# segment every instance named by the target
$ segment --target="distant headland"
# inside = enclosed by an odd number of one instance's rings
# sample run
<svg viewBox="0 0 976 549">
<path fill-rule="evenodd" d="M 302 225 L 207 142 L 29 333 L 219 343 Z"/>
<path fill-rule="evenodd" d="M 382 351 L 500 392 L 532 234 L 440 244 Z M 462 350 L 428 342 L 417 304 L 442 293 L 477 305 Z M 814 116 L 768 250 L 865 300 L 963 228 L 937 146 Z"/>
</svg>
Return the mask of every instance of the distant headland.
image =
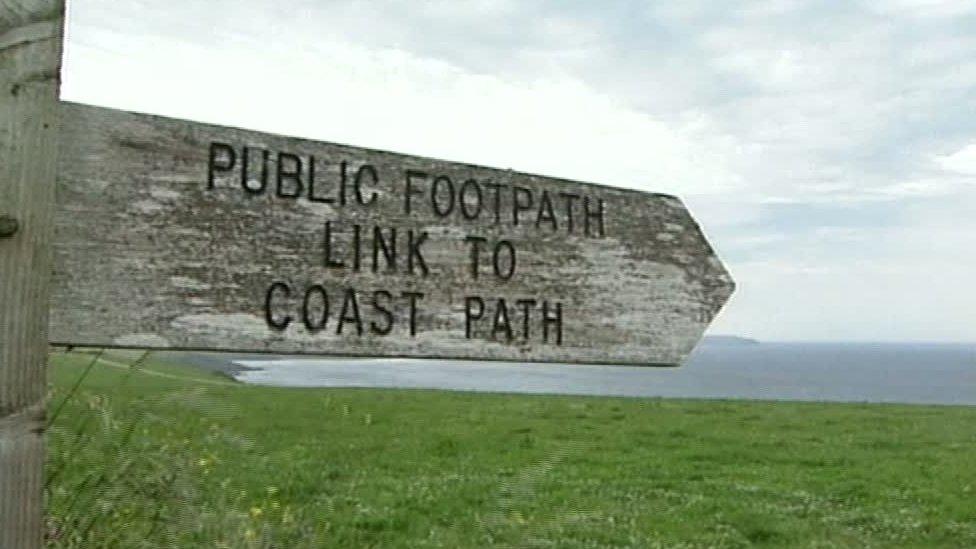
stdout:
<svg viewBox="0 0 976 549">
<path fill-rule="evenodd" d="M 703 343 L 725 345 L 759 345 L 760 341 L 750 338 L 731 335 L 706 335 L 703 339 Z"/>
</svg>

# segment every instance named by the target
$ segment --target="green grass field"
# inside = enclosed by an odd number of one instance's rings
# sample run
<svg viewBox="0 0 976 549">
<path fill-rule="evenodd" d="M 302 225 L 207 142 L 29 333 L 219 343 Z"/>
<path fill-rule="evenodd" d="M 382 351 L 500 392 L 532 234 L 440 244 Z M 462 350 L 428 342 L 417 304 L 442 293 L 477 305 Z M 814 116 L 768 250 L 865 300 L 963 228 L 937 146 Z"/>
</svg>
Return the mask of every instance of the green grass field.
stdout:
<svg viewBox="0 0 976 549">
<path fill-rule="evenodd" d="M 812 547 L 976 547 L 976 407 L 903 406 L 498 395 L 405 390 L 290 389 L 245 386 L 198 370 L 148 359 L 129 369 L 135 355 L 108 356 L 114 362 L 95 365 L 74 392 L 92 357 L 81 353 L 56 353 L 52 356 L 48 475 L 49 544 L 53 547 Z"/>
</svg>

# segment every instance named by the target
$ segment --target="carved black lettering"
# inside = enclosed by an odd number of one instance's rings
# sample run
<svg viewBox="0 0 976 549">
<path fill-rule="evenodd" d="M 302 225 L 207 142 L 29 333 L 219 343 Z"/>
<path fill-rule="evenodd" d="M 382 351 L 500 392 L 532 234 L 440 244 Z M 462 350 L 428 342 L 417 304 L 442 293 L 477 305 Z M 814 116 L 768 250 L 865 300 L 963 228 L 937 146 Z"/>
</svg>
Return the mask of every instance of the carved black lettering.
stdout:
<svg viewBox="0 0 976 549">
<path fill-rule="evenodd" d="M 333 255 L 334 247 L 333 240 L 332 221 L 325 221 L 325 239 L 324 252 L 325 258 L 324 263 L 326 267 L 333 268 L 344 268 L 345 266 L 344 262 L 337 259 L 333 259 Z"/>
<path fill-rule="evenodd" d="M 278 197 L 285 198 L 297 198 L 303 193 L 303 183 L 301 179 L 303 168 L 301 158 L 293 154 L 283 152 L 279 152 L 277 158 L 276 181 L 276 193 Z M 286 182 L 291 182 L 293 187 L 290 191 L 285 189 L 283 183 Z"/>
<path fill-rule="evenodd" d="M 372 270 L 375 274 L 379 269 L 379 257 L 381 250 L 386 263 L 386 268 L 388 272 L 395 272 L 397 268 L 396 263 L 397 255 L 396 250 L 397 230 L 394 226 L 389 228 L 389 239 L 384 239 L 382 227 L 374 226 L 373 233 L 372 262 Z"/>
<path fill-rule="evenodd" d="M 440 217 L 447 217 L 453 210 L 455 202 L 455 188 L 451 179 L 445 175 L 440 175 L 434 179 L 430 193 L 432 209 Z M 442 188 L 446 190 L 447 203 L 445 207 L 439 197 L 444 195 L 445 193 L 441 191 Z"/>
<path fill-rule="evenodd" d="M 314 284 L 308 288 L 305 294 L 302 307 L 302 316 L 303 322 L 307 330 L 312 333 L 320 331 L 326 327 L 329 315 L 329 308 L 328 295 L 324 287 L 319 284 Z M 321 311 L 317 319 L 313 314 L 313 307 Z M 313 304 L 313 298 L 318 297 L 318 304 Z"/>
<path fill-rule="evenodd" d="M 479 320 L 483 318 L 485 311 L 485 305 L 483 300 L 477 296 L 469 296 L 465 298 L 465 337 L 468 339 L 472 338 L 473 330 L 472 321 Z M 477 311 L 472 310 L 474 305 L 477 305 Z"/>
<path fill-rule="evenodd" d="M 233 147 L 225 143 L 217 142 L 210 143 L 208 167 L 208 189 L 215 189 L 215 179 L 217 172 L 227 172 L 232 171 L 236 163 L 236 152 Z"/>
<path fill-rule="evenodd" d="M 572 234 L 574 230 L 574 205 L 581 197 L 578 195 L 572 193 L 560 192 L 559 195 L 564 201 L 567 226 L 567 233 Z"/>
<path fill-rule="evenodd" d="M 501 240 L 495 245 L 492 258 L 494 274 L 498 277 L 504 280 L 508 280 L 512 278 L 516 269 L 516 252 L 513 244 L 507 240 Z M 507 256 L 507 267 L 502 266 L 501 256 Z"/>
<path fill-rule="evenodd" d="M 422 292 L 402 292 L 401 295 L 409 300 L 409 330 L 411 338 L 417 334 L 417 313 L 418 311 L 417 302 L 424 298 L 425 294 Z"/>
<path fill-rule="evenodd" d="M 547 191 L 543 189 L 540 199 L 539 208 L 536 220 L 536 227 L 537 229 L 541 227 L 542 223 L 549 223 L 553 232 L 558 231 L 557 223 L 552 202 Z"/>
<path fill-rule="evenodd" d="M 411 205 L 411 197 L 424 194 L 422 190 L 415 187 L 413 183 L 413 179 L 421 179 L 425 181 L 428 177 L 428 174 L 424 172 L 415 170 L 406 170 L 405 175 L 404 210 L 406 214 L 410 214 L 412 210 Z"/>
<path fill-rule="evenodd" d="M 481 246 L 486 243 L 486 239 L 483 237 L 469 235 L 465 237 L 465 241 L 471 244 L 471 274 L 472 278 L 477 279 L 479 275 L 480 257 Z"/>
<path fill-rule="evenodd" d="M 273 282 L 266 293 L 265 306 L 265 319 L 269 327 L 277 331 L 284 331 L 292 321 L 292 317 L 288 315 L 278 318 L 274 316 L 272 304 L 276 294 L 282 294 L 286 298 L 290 297 L 291 293 L 290 286 L 283 282 Z"/>
<path fill-rule="evenodd" d="M 459 194 L 459 204 L 462 215 L 465 219 L 471 220 L 475 219 L 479 216 L 482 209 L 483 196 L 481 188 L 477 181 L 473 179 L 467 179 L 462 184 Z M 470 197 L 474 197 L 473 205 Z"/>
<path fill-rule="evenodd" d="M 407 267 L 409 273 L 413 276 L 415 265 L 420 269 L 421 276 L 427 277 L 429 273 L 429 269 L 423 257 L 421 247 L 426 241 L 429 234 L 425 231 L 420 232 L 417 236 L 413 230 L 408 230 L 408 244 Z"/>
<path fill-rule="evenodd" d="M 361 336 L 363 333 L 363 328 L 362 321 L 360 316 L 358 303 L 355 290 L 354 288 L 347 288 L 344 294 L 343 303 L 340 316 L 338 320 L 337 331 L 337 335 L 341 335 L 345 324 L 350 323 L 355 324 L 357 335 Z"/>
<path fill-rule="evenodd" d="M 603 237 L 605 233 L 604 226 L 604 199 L 597 199 L 597 206 L 596 210 L 591 211 L 590 202 L 590 197 L 584 197 L 584 234 L 591 237 L 591 221 L 597 226 L 596 234 L 592 236 Z"/>
<path fill-rule="evenodd" d="M 502 331 L 505 335 L 505 341 L 511 341 L 513 338 L 513 334 L 508 313 L 507 305 L 504 299 L 498 299 L 497 301 L 492 330 L 492 338 L 496 339 L 497 334 Z"/>
<path fill-rule="evenodd" d="M 392 294 L 386 290 L 378 290 L 373 293 L 372 301 L 373 307 L 376 311 L 384 320 L 384 324 L 378 324 L 372 320 L 370 324 L 370 329 L 373 334 L 382 335 L 387 335 L 392 331 L 394 320 L 394 315 L 387 306 L 392 299 Z"/>
<path fill-rule="evenodd" d="M 516 305 L 521 308 L 522 312 L 523 327 L 522 336 L 523 340 L 528 340 L 530 336 L 530 328 L 531 310 L 536 306 L 537 302 L 535 299 L 520 299 L 516 301 Z"/>
<path fill-rule="evenodd" d="M 531 189 L 515 186 L 513 189 L 513 224 L 517 226 L 519 224 L 521 212 L 530 211 L 533 205 L 533 195 Z"/>
<path fill-rule="evenodd" d="M 316 177 L 316 158 L 313 156 L 309 156 L 308 169 L 308 173 L 309 201 L 320 203 L 334 203 L 334 197 L 317 196 L 315 189 Z"/>
<path fill-rule="evenodd" d="M 379 185 L 379 176 L 375 167 L 369 164 L 365 164 L 359 168 L 356 174 L 354 182 L 356 198 L 359 204 L 365 206 L 373 205 L 377 198 L 377 191 L 371 192 L 369 200 L 364 199 L 362 184 L 363 178 L 367 176 L 371 179 L 374 186 Z"/>
<path fill-rule="evenodd" d="M 269 161 L 269 150 L 262 150 L 262 164 L 261 177 L 256 187 L 250 184 L 253 182 L 248 178 L 249 166 L 249 148 L 245 146 L 243 149 L 242 159 L 241 182 L 243 189 L 247 192 L 253 194 L 262 194 L 266 189 L 268 181 L 269 171 L 268 165 Z"/>
<path fill-rule="evenodd" d="M 345 161 L 341 161 L 340 164 L 339 193 L 339 202 L 340 206 L 345 206 L 347 202 L 347 190 L 348 168 L 348 163 Z"/>
<path fill-rule="evenodd" d="M 557 345 L 561 345 L 563 338 L 562 307 L 561 302 L 555 303 L 555 313 L 550 316 L 549 301 L 543 301 L 542 306 L 543 330 L 543 342 L 549 343 L 550 326 L 554 326 L 556 331 L 555 337 Z"/>
<path fill-rule="evenodd" d="M 361 249 L 362 249 L 361 242 L 362 238 L 361 237 L 362 227 L 356 223 L 353 227 L 353 247 L 354 251 L 353 262 L 353 267 L 354 271 L 359 272 L 361 269 L 361 256 L 362 258 Z"/>
<path fill-rule="evenodd" d="M 507 186 L 498 183 L 488 182 L 483 185 L 493 190 L 493 199 L 494 221 L 496 225 L 500 223 L 501 217 L 501 192 L 502 188 Z"/>
</svg>

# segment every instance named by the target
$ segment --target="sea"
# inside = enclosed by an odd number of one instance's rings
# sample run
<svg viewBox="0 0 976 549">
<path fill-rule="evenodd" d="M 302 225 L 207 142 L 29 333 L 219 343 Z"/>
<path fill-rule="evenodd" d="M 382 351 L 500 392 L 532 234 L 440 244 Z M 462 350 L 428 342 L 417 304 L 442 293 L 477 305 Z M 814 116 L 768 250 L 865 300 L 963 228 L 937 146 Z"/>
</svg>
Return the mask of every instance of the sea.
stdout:
<svg viewBox="0 0 976 549">
<path fill-rule="evenodd" d="M 339 358 L 330 359 L 285 357 L 267 358 L 248 357 L 233 361 L 239 368 L 231 371 L 238 380 L 252 384 L 301 387 L 373 387 L 434 389 L 512 393 L 767 400 L 910 403 L 956 405 L 976 405 L 976 344 L 912 343 L 872 343 L 748 342 L 704 339 L 684 365 L 675 368 L 436 360 Z"/>
</svg>

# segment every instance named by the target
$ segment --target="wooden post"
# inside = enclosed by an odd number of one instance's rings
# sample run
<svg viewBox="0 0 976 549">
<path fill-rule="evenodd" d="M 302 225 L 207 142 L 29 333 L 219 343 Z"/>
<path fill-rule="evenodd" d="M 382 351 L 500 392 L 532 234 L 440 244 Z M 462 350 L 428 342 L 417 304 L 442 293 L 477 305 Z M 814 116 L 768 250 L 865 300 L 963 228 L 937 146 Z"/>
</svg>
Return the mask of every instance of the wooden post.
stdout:
<svg viewBox="0 0 976 549">
<path fill-rule="evenodd" d="M 48 289 L 51 270 L 51 235 L 59 137 L 59 89 L 65 0 L 0 0 L 0 413 L 0 548 L 40 548 L 43 543 L 43 487 L 46 372 L 48 337 Z"/>
</svg>

